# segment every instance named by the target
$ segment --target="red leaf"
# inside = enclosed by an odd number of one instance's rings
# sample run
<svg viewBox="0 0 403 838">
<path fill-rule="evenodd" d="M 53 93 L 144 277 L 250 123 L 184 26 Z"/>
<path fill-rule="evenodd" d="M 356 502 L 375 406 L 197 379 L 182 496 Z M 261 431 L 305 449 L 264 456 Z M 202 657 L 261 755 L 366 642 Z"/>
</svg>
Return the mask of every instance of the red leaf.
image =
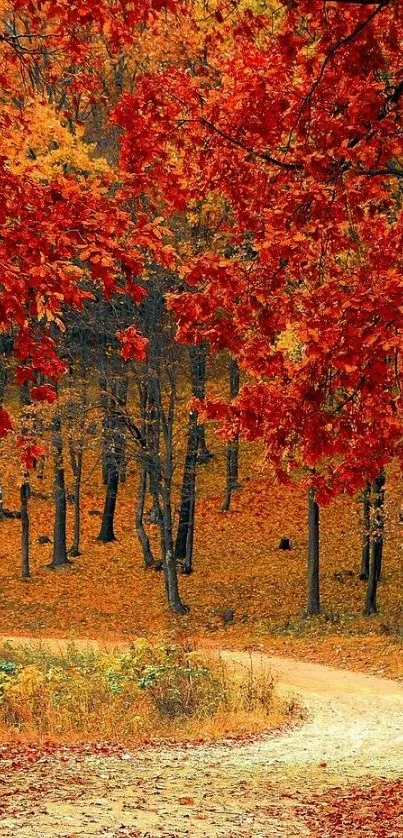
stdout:
<svg viewBox="0 0 403 838">
<path fill-rule="evenodd" d="M 57 399 L 57 395 L 55 391 L 50 387 L 46 385 L 39 385 L 41 386 L 36 386 L 31 389 L 31 395 L 34 400 L 41 401 L 46 401 L 50 404 L 54 403 Z"/>
<path fill-rule="evenodd" d="M 0 437 L 5 437 L 12 428 L 10 417 L 7 411 L 0 407 Z"/>
</svg>

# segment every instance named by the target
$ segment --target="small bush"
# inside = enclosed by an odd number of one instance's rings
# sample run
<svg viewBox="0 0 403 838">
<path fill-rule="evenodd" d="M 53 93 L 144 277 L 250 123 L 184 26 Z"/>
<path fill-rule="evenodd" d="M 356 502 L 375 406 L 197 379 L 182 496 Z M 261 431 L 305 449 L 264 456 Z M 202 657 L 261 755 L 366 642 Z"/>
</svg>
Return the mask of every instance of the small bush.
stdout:
<svg viewBox="0 0 403 838">
<path fill-rule="evenodd" d="M 173 734 L 174 738 L 189 725 L 197 736 L 205 728 L 211 730 L 217 720 L 241 714 L 242 718 L 256 716 L 266 721 L 273 708 L 273 680 L 264 671 L 254 672 L 252 664 L 241 674 L 220 662 L 211 662 L 198 653 L 186 650 L 180 646 L 162 642 L 153 646 L 144 641 L 138 641 L 126 652 L 111 654 L 90 650 L 81 653 L 71 644 L 64 654 L 54 655 L 44 649 L 3 647 L 0 663 L 0 727 L 6 732 L 33 738 L 113 739 L 123 741 L 141 738 L 154 738 Z M 248 730 L 248 724 L 242 721 L 243 729 Z"/>
</svg>

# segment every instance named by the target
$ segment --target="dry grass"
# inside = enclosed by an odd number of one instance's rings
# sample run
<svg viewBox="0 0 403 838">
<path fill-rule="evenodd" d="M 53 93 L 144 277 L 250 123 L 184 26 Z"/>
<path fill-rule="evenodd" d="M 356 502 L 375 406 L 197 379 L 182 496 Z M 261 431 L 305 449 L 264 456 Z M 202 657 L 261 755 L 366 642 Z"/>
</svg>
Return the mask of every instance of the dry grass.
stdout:
<svg viewBox="0 0 403 838">
<path fill-rule="evenodd" d="M 123 744 L 147 741 L 217 740 L 223 737 L 245 735 L 278 727 L 295 715 L 295 707 L 279 700 L 275 695 L 272 677 L 264 671 L 254 671 L 252 665 L 244 671 L 233 670 L 222 662 L 209 660 L 199 653 L 162 641 L 152 646 L 143 641 L 132 645 L 128 650 L 112 654 L 95 650 L 80 651 L 71 643 L 66 651 L 58 654 L 44 648 L 6 644 L 0 650 L 0 738 L 4 741 L 42 741 L 46 739 L 62 742 L 118 741 Z"/>
</svg>

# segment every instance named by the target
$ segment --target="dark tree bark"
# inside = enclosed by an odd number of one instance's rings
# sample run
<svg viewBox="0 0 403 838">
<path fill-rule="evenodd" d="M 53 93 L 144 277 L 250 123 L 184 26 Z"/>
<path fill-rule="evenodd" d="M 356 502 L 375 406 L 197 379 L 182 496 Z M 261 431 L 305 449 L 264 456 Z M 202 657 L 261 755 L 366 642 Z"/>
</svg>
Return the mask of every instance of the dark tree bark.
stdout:
<svg viewBox="0 0 403 838">
<path fill-rule="evenodd" d="M 187 606 L 181 601 L 178 584 L 177 567 L 174 555 L 174 550 L 172 526 L 171 487 L 171 463 L 167 462 L 171 460 L 172 451 L 169 443 L 166 455 L 166 471 L 163 479 L 162 496 L 162 509 L 164 548 L 163 566 L 168 603 L 177 614 L 186 614 L 189 610 Z"/>
<path fill-rule="evenodd" d="M 166 581 L 166 585 L 168 601 L 172 609 L 178 614 L 183 615 L 189 612 L 189 608 L 181 600 L 179 593 L 177 572 L 175 560 L 172 552 L 168 550 L 165 555 L 164 566 L 164 570 Z"/>
<path fill-rule="evenodd" d="M 67 552 L 66 533 L 66 526 L 67 506 L 65 476 L 63 461 L 63 445 L 61 419 L 60 414 L 57 413 L 54 418 L 52 427 L 54 466 L 54 505 L 55 511 L 52 561 L 49 566 L 54 569 L 71 564 L 68 558 Z"/>
<path fill-rule="evenodd" d="M 5 395 L 8 379 L 8 371 L 6 365 L 2 362 L 0 365 L 0 405 L 3 405 L 4 401 Z"/>
<path fill-rule="evenodd" d="M 378 550 L 378 556 L 376 564 L 376 569 L 377 583 L 381 581 L 383 562 L 384 528 L 385 522 L 385 473 L 383 468 L 374 484 L 374 492 L 375 496 L 374 501 L 374 522 L 378 536 L 379 543 Z"/>
<path fill-rule="evenodd" d="M 233 439 L 229 440 L 227 444 L 226 457 L 226 488 L 223 502 L 221 507 L 223 512 L 229 512 L 233 491 L 239 487 L 239 437 L 238 435 Z M 230 400 L 234 399 L 239 394 L 240 384 L 240 373 L 238 364 L 234 359 L 230 359 L 229 366 Z"/>
<path fill-rule="evenodd" d="M 81 555 L 80 548 L 81 520 L 81 488 L 83 459 L 83 449 L 81 445 L 75 457 L 73 474 L 74 478 L 74 508 L 73 531 L 73 536 L 72 545 L 68 553 L 75 558 Z"/>
<path fill-rule="evenodd" d="M 194 397 L 201 400 L 205 399 L 206 371 L 207 349 L 207 344 L 204 343 L 189 347 L 191 370 L 192 392 Z M 200 464 L 205 464 L 214 456 L 208 449 L 205 437 L 205 426 L 199 423 L 197 427 L 198 441 L 198 447 L 197 462 Z"/>
<path fill-rule="evenodd" d="M 107 482 L 103 517 L 98 540 L 104 543 L 113 542 L 116 538 L 114 532 L 114 521 L 123 455 L 124 457 L 125 435 L 124 413 L 127 397 L 127 377 L 124 378 L 124 386 L 121 391 L 118 379 L 113 380 L 108 408 L 108 436 L 106 441 L 107 447 L 104 457 L 104 469 Z"/>
<path fill-rule="evenodd" d="M 21 573 L 23 579 L 28 579 L 31 577 L 30 568 L 30 558 L 29 554 L 30 544 L 30 527 L 28 505 L 30 490 L 28 478 L 26 476 L 20 487 L 20 500 L 21 522 Z"/>
<path fill-rule="evenodd" d="M 78 409 L 80 415 L 72 418 L 78 418 L 78 438 L 74 441 L 73 434 L 73 427 L 69 435 L 69 449 L 71 466 L 74 482 L 74 506 L 73 539 L 69 554 L 74 557 L 80 556 L 81 511 L 81 489 L 85 441 L 86 415 L 88 406 L 87 369 L 88 357 L 82 341 L 81 350 L 81 384 L 80 403 Z"/>
<path fill-rule="evenodd" d="M 181 499 L 177 535 L 175 545 L 175 560 L 181 562 L 183 573 L 189 575 L 193 568 L 193 551 L 195 516 L 196 486 L 196 469 L 198 445 L 198 417 L 196 411 L 189 411 L 187 446 L 181 492 Z"/>
<path fill-rule="evenodd" d="M 182 603 L 179 592 L 176 560 L 174 554 L 171 499 L 173 470 L 173 428 L 176 397 L 176 393 L 173 373 L 168 368 L 168 376 L 170 393 L 168 408 L 164 409 L 161 399 L 159 386 L 157 390 L 158 406 L 160 415 L 165 451 L 161 471 L 161 486 L 160 495 L 162 499 L 162 515 L 164 548 L 163 567 L 168 601 L 172 609 L 178 614 L 188 613 L 188 606 Z"/>
<path fill-rule="evenodd" d="M 4 403 L 5 394 L 8 376 L 6 367 L 4 363 L 0 363 L 0 407 L 2 407 Z M 0 482 L 0 521 L 4 520 L 6 517 L 4 513 L 4 499 L 2 487 Z"/>
<path fill-rule="evenodd" d="M 98 379 L 100 398 L 100 405 L 102 413 L 102 470 L 103 482 L 106 487 L 108 481 L 107 468 L 107 452 L 109 444 L 109 404 L 108 381 L 108 368 L 107 349 L 105 301 L 101 301 L 101 314 L 102 328 L 98 338 L 98 361 L 99 375 Z"/>
<path fill-rule="evenodd" d="M 98 540 L 105 544 L 116 540 L 114 532 L 114 520 L 119 482 L 119 472 L 117 460 L 114 452 L 110 452 L 106 462 L 107 468 L 107 483 L 102 521 Z"/>
<path fill-rule="evenodd" d="M 114 427 L 113 432 L 118 456 L 119 478 L 120 483 L 125 483 L 126 479 L 126 437 L 124 420 L 122 419 L 123 413 L 127 405 L 129 386 L 128 375 L 122 372 L 121 374 L 116 374 L 112 384 L 112 405 L 118 408 L 114 413 Z"/>
<path fill-rule="evenodd" d="M 311 487 L 308 493 L 308 582 L 307 611 L 308 615 L 315 615 L 320 613 L 320 581 L 319 570 L 320 548 L 319 535 L 320 537 L 319 518 L 319 506 L 316 500 L 315 488 Z"/>
<path fill-rule="evenodd" d="M 159 501 L 160 489 L 161 466 L 159 453 L 160 447 L 161 425 L 161 420 L 160 411 L 158 405 L 157 389 L 154 382 L 149 380 L 148 382 L 146 399 L 147 403 L 146 410 L 146 432 L 147 448 L 150 453 L 148 460 L 149 466 L 148 472 L 149 476 L 149 485 L 152 502 L 152 507 L 150 513 L 150 523 L 162 526 L 162 514 Z"/>
<path fill-rule="evenodd" d="M 362 557 L 360 575 L 360 579 L 368 582 L 369 576 L 371 541 L 371 484 L 368 482 L 363 492 L 363 532 L 362 553 Z"/>
<path fill-rule="evenodd" d="M 42 454 L 38 459 L 36 465 L 36 475 L 37 479 L 42 480 L 44 479 L 46 460 L 45 454 Z M 44 431 L 44 424 L 43 420 L 40 415 L 35 414 L 35 418 L 34 422 L 35 432 L 37 438 L 42 438 Z M 43 385 L 45 382 L 45 376 L 41 372 L 37 371 L 36 376 L 36 385 Z M 29 402 L 31 401 L 29 393 Z M 32 496 L 32 489 L 31 494 Z"/>
<path fill-rule="evenodd" d="M 372 487 L 373 497 L 373 514 L 371 538 L 371 549 L 369 573 L 365 606 L 364 611 L 365 616 L 370 616 L 376 614 L 378 610 L 377 599 L 377 590 L 379 581 L 381 576 L 383 545 L 384 521 L 384 507 L 385 475 L 383 470 L 374 482 Z"/>
<path fill-rule="evenodd" d="M 3 491 L 1 483 L 0 484 L 0 521 L 6 520 L 7 517 L 5 513 L 4 506 L 4 498 Z"/>
<path fill-rule="evenodd" d="M 150 542 L 144 526 L 144 511 L 147 486 L 147 470 L 144 464 L 142 462 L 140 470 L 137 505 L 136 514 L 136 530 L 141 546 L 143 554 L 145 568 L 149 568 L 155 566 L 155 563 L 151 548 Z"/>
<path fill-rule="evenodd" d="M 20 385 L 19 394 L 20 392 L 20 403 L 21 407 L 28 407 L 31 403 L 29 384 L 28 382 L 24 382 L 24 383 Z"/>
</svg>

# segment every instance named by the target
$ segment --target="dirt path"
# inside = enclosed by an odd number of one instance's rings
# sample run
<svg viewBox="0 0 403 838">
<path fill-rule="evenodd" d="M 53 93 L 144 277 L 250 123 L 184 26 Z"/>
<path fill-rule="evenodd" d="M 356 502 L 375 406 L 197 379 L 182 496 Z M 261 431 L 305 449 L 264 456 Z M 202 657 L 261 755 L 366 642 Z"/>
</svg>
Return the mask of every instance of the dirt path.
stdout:
<svg viewBox="0 0 403 838">
<path fill-rule="evenodd" d="M 44 836 L 74 838 L 136 836 L 144 838 L 187 836 L 221 838 L 301 838 L 310 835 L 302 815 L 314 792 L 373 778 L 403 777 L 403 687 L 396 682 L 288 659 L 275 658 L 252 653 L 253 667 L 271 668 L 276 678 L 278 691 L 297 696 L 307 708 L 308 720 L 299 727 L 246 744 L 149 749 L 114 756 L 88 755 L 81 758 L 71 754 L 63 763 L 57 757 L 40 760 L 27 771 L 15 769 L 11 776 L 4 775 L 0 788 L 4 792 L 5 812 L 0 823 L 0 838 L 34 838 Z M 237 668 L 249 664 L 249 653 L 222 652 L 222 657 Z M 49 641 L 49 645 L 63 647 L 63 641 Z"/>
</svg>

